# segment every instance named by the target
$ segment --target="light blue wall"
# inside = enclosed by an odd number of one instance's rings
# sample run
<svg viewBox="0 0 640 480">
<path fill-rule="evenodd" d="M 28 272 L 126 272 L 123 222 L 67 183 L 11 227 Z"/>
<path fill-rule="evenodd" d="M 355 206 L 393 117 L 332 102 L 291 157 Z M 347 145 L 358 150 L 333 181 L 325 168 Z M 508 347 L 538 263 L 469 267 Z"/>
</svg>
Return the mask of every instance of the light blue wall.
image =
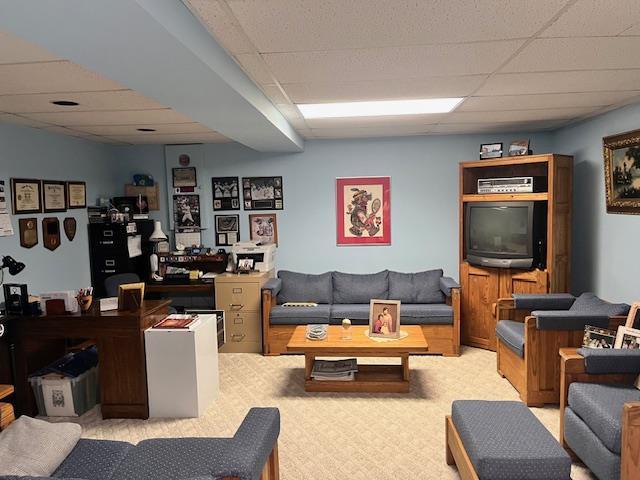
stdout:
<svg viewBox="0 0 640 480">
<path fill-rule="evenodd" d="M 89 257 L 88 253 L 87 210 L 75 209 L 65 212 L 48 214 L 11 216 L 15 235 L 8 237 L 0 237 L 0 255 L 10 255 L 26 264 L 26 270 L 12 278 L 6 271 L 5 281 L 28 284 L 30 293 L 78 288 L 90 285 Z M 71 137 L 30 128 L 4 124 L 0 124 L 0 178 L 9 186 L 10 177 L 55 180 L 77 180 L 87 182 L 87 202 L 92 205 L 99 196 L 108 196 L 112 194 L 117 173 L 113 168 L 111 147 Z M 69 242 L 62 230 L 60 247 L 52 252 L 43 247 L 41 218 L 55 215 L 60 220 L 61 228 L 63 219 L 69 216 L 75 217 L 77 222 L 77 233 L 73 241 Z M 30 249 L 23 248 L 19 245 L 18 218 L 27 218 L 33 216 L 38 218 L 39 244 Z M 7 196 L 9 211 L 11 196 Z"/>
<path fill-rule="evenodd" d="M 637 248 L 640 237 L 640 217 L 631 215 L 606 214 L 602 137 L 640 128 L 640 104 L 635 104 L 556 131 L 553 139 L 555 152 L 574 155 L 573 263 L 572 290 L 576 293 L 592 290 L 608 300 L 630 302 L 640 299 L 640 288 L 638 279 L 639 265 Z"/>
<path fill-rule="evenodd" d="M 458 247 L 458 161 L 477 159 L 480 143 L 502 141 L 506 144 L 517 138 L 531 138 L 535 152 L 543 153 L 552 151 L 550 134 L 519 134 L 504 135 L 417 136 L 413 137 L 347 140 L 309 140 L 303 153 L 283 154 L 259 153 L 238 144 L 214 144 L 186 147 L 191 151 L 201 188 L 202 226 L 208 228 L 203 235 L 205 245 L 213 246 L 214 239 L 211 182 L 211 176 L 283 176 L 285 210 L 277 211 L 279 236 L 277 268 L 308 272 L 319 272 L 335 269 L 354 272 L 372 272 L 387 268 L 405 271 L 415 271 L 442 266 L 447 274 L 457 277 Z M 391 176 L 392 246 L 336 247 L 335 178 L 351 176 Z M 251 212 L 241 210 L 233 212 L 241 215 L 241 240 L 248 240 L 248 216 Z M 169 176 L 176 155 L 172 155 L 166 166 Z M 169 147 L 171 152 L 181 147 Z"/>
</svg>

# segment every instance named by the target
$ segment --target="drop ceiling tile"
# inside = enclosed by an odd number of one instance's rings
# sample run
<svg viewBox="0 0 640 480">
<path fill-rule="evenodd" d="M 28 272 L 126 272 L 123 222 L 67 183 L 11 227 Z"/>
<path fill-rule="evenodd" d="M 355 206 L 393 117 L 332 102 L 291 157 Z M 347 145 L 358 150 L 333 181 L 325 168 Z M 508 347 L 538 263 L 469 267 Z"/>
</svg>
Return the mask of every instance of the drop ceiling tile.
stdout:
<svg viewBox="0 0 640 480">
<path fill-rule="evenodd" d="M 620 92 L 563 93 L 555 94 L 521 95 L 515 95 L 475 97 L 467 98 L 456 110 L 457 112 L 476 111 L 491 111 L 533 109 L 546 109 L 570 107 L 605 106 L 616 104 L 640 95 L 640 90 L 636 91 Z"/>
<path fill-rule="evenodd" d="M 22 63 L 33 62 L 40 62 L 61 60 L 50 52 L 7 32 L 0 31 L 0 64 Z"/>
<path fill-rule="evenodd" d="M 111 135 L 136 135 L 190 133 L 198 133 L 211 132 L 211 129 L 201 124 L 193 123 L 161 124 L 146 124 L 124 125 L 108 125 L 86 126 L 82 125 L 76 126 L 73 129 L 90 134 L 110 136 Z M 151 128 L 157 130 L 154 132 L 139 132 L 136 128 Z"/>
<path fill-rule="evenodd" d="M 142 110 L 91 112 L 71 112 L 49 113 L 40 113 L 24 114 L 25 117 L 38 121 L 50 123 L 62 126 L 79 126 L 86 125 L 90 126 L 107 125 L 127 125 L 160 124 L 193 123 L 193 121 L 187 117 L 170 109 L 160 109 L 158 110 Z"/>
<path fill-rule="evenodd" d="M 600 108 L 598 107 L 579 107 L 575 108 L 546 109 L 505 111 L 485 112 L 452 112 L 446 120 L 447 123 L 474 123 L 491 122 L 495 123 L 504 122 L 525 122 L 564 119 L 573 119 L 590 113 Z"/>
<path fill-rule="evenodd" d="M 39 128 L 53 126 L 49 123 L 47 123 L 38 121 L 20 116 L 6 113 L 0 113 L 0 123 L 9 123 Z"/>
<path fill-rule="evenodd" d="M 206 132 L 204 133 L 163 134 L 132 135 L 112 136 L 108 137 L 117 141 L 135 144 L 175 144 L 188 143 L 226 143 L 231 141 L 228 138 L 216 132 Z"/>
<path fill-rule="evenodd" d="M 240 54 L 235 56 L 235 58 L 240 65 L 254 82 L 261 84 L 275 84 L 275 78 L 270 72 L 263 58 L 259 54 L 255 53 L 253 54 Z"/>
<path fill-rule="evenodd" d="M 224 48 L 233 54 L 246 53 L 255 52 L 255 48 L 251 43 L 230 10 L 217 0 L 186 0 L 185 3 L 194 15 L 199 18 L 201 22 Z"/>
<path fill-rule="evenodd" d="M 502 41 L 486 43 L 372 49 L 291 53 L 263 54 L 265 62 L 281 84 L 296 83 L 308 83 L 347 82 L 421 78 L 427 77 L 491 73 L 512 55 L 521 45 L 523 41 Z"/>
<path fill-rule="evenodd" d="M 275 104 L 276 108 L 288 119 L 298 119 L 302 120 L 303 116 L 296 106 L 288 103 L 284 104 Z"/>
<path fill-rule="evenodd" d="M 469 75 L 467 76 L 445 77 L 432 77 L 416 79 L 401 79 L 344 83 L 335 82 L 317 83 L 297 83 L 285 84 L 282 86 L 294 103 L 320 103 L 333 102 L 423 98 L 446 97 L 464 97 L 475 91 L 488 77 L 487 75 Z"/>
<path fill-rule="evenodd" d="M 572 5 L 561 17 L 542 33 L 541 37 L 566 37 L 589 36 L 616 36 L 636 23 L 640 22 L 640 2 L 636 0 L 615 0 L 615 4 L 601 0 L 580 0 Z"/>
<path fill-rule="evenodd" d="M 612 70 L 590 71 L 558 72 L 525 73 L 515 74 L 498 74 L 490 78 L 478 91 L 475 95 L 510 95 L 567 92 L 621 91 L 636 90 L 640 84 L 640 69 L 634 70 Z"/>
<path fill-rule="evenodd" d="M 566 119 L 561 121 L 528 122 L 520 123 L 467 123 L 463 124 L 455 123 L 446 123 L 440 124 L 434 127 L 431 133 L 440 134 L 462 134 L 489 133 L 522 132 L 526 133 L 528 132 L 552 129 L 561 124 L 566 123 Z M 535 150 L 535 143 L 530 146 Z M 488 138 L 487 142 L 493 141 L 493 139 Z"/>
<path fill-rule="evenodd" d="M 622 33 L 623 36 L 640 36 L 640 23 L 637 23 L 637 24 L 633 26 L 627 30 Z"/>
<path fill-rule="evenodd" d="M 578 70 L 619 69 L 640 68 L 640 37 L 584 37 L 582 38 L 566 38 L 538 39 L 533 41 L 502 69 L 501 72 L 567 71 Z"/>
<path fill-rule="evenodd" d="M 23 94 L 57 92 L 57 93 L 91 91 L 118 90 L 123 89 L 123 86 L 68 61 L 33 63 L 23 64 L 0 65 L 0 95 Z"/>
<path fill-rule="evenodd" d="M 125 110 L 160 109 L 165 108 L 154 100 L 145 97 L 131 90 L 119 90 L 115 91 L 90 92 L 55 94 L 51 93 L 24 95 L 0 95 L 0 110 L 5 112 L 18 113 L 61 112 L 78 111 Z M 50 102 L 55 100 L 68 100 L 78 102 L 79 106 L 57 106 Z"/>
<path fill-rule="evenodd" d="M 289 100 L 281 90 L 278 85 L 262 85 L 262 88 L 266 96 L 275 104 L 285 104 L 289 103 Z"/>
<path fill-rule="evenodd" d="M 229 6 L 259 52 L 284 52 L 362 48 L 511 39 L 531 36 L 555 15 L 567 1 L 564 0 L 511 0 L 472 2 L 465 0 L 434 0 L 426 1 L 404 0 L 259 0 L 255 1 L 237 0 L 226 0 Z"/>
<path fill-rule="evenodd" d="M 70 136 L 79 137 L 92 137 L 94 136 L 87 133 L 63 127 L 57 126 L 51 126 L 42 128 L 43 130 Z"/>
<path fill-rule="evenodd" d="M 393 128 L 411 126 L 419 126 L 424 127 L 427 125 L 432 125 L 444 120 L 449 114 L 424 114 L 422 115 L 408 115 L 386 116 L 364 117 L 327 118 L 309 119 L 305 119 L 307 125 L 313 130 L 325 128 L 344 128 L 381 127 L 388 127 Z"/>
<path fill-rule="evenodd" d="M 355 127 L 341 128 L 334 128 L 312 129 L 314 138 L 351 138 L 366 137 L 397 136 L 423 135 L 431 131 L 436 126 L 432 125 L 417 125 L 413 126 L 404 126 L 400 127 L 386 126 L 375 126 L 359 128 Z"/>
</svg>

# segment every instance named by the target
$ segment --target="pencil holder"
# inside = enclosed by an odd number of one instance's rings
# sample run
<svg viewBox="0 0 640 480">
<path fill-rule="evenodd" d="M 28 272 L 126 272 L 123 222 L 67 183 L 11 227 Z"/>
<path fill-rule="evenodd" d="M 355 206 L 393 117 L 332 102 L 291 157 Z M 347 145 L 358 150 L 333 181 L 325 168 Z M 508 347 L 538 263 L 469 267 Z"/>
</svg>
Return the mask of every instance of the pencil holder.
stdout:
<svg viewBox="0 0 640 480">
<path fill-rule="evenodd" d="M 91 306 L 93 298 L 92 295 L 80 295 L 76 297 L 79 307 L 82 312 L 84 312 L 88 311 Z"/>
</svg>

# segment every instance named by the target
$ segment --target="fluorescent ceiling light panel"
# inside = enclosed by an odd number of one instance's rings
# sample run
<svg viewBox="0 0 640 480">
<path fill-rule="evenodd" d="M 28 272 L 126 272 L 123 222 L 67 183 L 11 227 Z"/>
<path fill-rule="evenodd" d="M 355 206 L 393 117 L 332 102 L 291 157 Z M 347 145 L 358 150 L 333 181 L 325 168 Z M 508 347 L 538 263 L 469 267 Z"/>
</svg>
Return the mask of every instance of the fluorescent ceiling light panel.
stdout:
<svg viewBox="0 0 640 480">
<path fill-rule="evenodd" d="M 463 98 L 434 98 L 428 99 L 352 102 L 309 104 L 300 104 L 296 105 L 306 119 L 318 118 L 358 117 L 410 115 L 425 114 L 446 113 L 450 112 L 462 102 Z"/>
</svg>

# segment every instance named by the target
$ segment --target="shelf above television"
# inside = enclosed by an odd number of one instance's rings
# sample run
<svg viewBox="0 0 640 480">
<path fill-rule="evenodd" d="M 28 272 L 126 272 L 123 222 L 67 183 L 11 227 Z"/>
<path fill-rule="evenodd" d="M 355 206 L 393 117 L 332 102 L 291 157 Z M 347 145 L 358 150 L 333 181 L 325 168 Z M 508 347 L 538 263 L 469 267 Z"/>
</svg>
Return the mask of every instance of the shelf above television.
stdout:
<svg viewBox="0 0 640 480">
<path fill-rule="evenodd" d="M 488 202 L 511 201 L 548 201 L 548 192 L 541 192 L 539 193 L 510 193 L 488 194 L 467 194 L 462 196 L 462 202 Z"/>
</svg>

